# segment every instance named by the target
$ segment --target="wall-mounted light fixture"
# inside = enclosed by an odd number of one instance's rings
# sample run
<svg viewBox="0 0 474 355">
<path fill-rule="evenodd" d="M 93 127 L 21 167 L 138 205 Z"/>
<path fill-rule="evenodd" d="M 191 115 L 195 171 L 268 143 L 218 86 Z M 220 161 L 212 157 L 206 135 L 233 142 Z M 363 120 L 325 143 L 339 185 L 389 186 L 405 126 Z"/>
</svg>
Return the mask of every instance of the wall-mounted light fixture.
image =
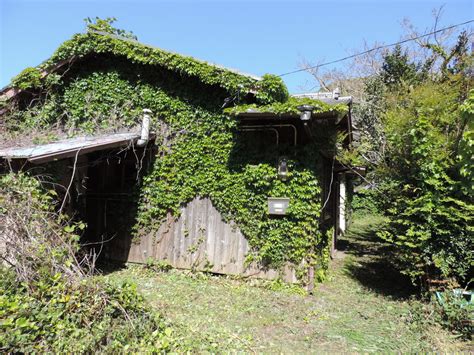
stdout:
<svg viewBox="0 0 474 355">
<path fill-rule="evenodd" d="M 290 199 L 285 197 L 268 197 L 268 213 L 271 215 L 286 215 L 286 212 L 289 205 Z"/>
<path fill-rule="evenodd" d="M 310 105 L 302 105 L 297 107 L 300 112 L 300 119 L 305 122 L 309 121 L 311 118 L 312 111 L 314 110 L 314 106 Z"/>
<path fill-rule="evenodd" d="M 286 157 L 282 157 L 279 159 L 278 166 L 278 178 L 283 181 L 286 181 L 288 178 L 288 164 L 287 159 Z"/>
</svg>

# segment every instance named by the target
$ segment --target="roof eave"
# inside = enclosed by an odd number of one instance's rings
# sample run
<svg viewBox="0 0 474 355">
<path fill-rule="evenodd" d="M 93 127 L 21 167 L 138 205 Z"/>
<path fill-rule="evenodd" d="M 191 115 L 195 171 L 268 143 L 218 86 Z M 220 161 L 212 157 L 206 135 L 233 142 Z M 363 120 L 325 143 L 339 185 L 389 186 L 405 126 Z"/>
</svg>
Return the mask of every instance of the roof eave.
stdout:
<svg viewBox="0 0 474 355">
<path fill-rule="evenodd" d="M 0 159 L 9 160 L 25 160 L 34 164 L 39 164 L 86 154 L 91 152 L 135 145 L 140 136 L 138 133 L 123 133 L 114 135 L 91 137 L 79 137 L 62 141 L 30 147 L 11 147 L 0 151 Z M 89 138 L 81 144 L 74 141 L 80 138 Z M 154 140 L 156 135 L 152 134 L 149 140 Z M 40 153 L 35 154 L 34 150 L 39 150 Z M 52 147 L 57 144 L 57 148 Z M 48 146 L 53 148 L 47 149 Z M 42 148 L 45 152 L 41 152 Z"/>
</svg>

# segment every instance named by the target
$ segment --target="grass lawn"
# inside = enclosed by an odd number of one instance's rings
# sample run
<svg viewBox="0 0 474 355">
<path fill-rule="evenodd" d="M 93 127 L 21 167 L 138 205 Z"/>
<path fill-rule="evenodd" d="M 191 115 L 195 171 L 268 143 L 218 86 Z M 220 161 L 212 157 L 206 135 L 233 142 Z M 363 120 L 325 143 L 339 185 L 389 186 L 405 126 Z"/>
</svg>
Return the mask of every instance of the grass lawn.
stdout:
<svg viewBox="0 0 474 355">
<path fill-rule="evenodd" d="M 390 267 L 385 258 L 388 254 L 387 246 L 376 241 L 373 233 L 382 220 L 374 216 L 356 219 L 345 237 L 340 240 L 338 257 L 331 264 L 331 276 L 329 280 L 317 286 L 313 295 L 302 294 L 300 290 L 276 283 L 248 280 L 239 280 L 226 277 L 179 271 L 172 271 L 159 273 L 148 271 L 141 267 L 133 266 L 110 273 L 106 277 L 113 282 L 131 281 L 137 284 L 138 288 L 154 308 L 168 319 L 175 329 L 175 337 L 182 348 L 194 351 L 225 351 L 303 353 L 318 352 L 417 352 L 434 350 L 445 351 L 467 350 L 468 345 L 457 340 L 450 334 L 433 325 L 427 325 L 420 311 L 423 305 L 411 297 L 414 292 L 408 281 Z"/>
</svg>

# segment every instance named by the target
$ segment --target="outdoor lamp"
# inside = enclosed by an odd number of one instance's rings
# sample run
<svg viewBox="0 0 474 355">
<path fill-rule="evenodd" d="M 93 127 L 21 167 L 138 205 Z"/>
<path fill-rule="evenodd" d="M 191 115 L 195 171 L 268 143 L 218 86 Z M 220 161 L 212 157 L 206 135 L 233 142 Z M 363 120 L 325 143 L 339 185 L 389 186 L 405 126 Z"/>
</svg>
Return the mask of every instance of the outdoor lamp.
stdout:
<svg viewBox="0 0 474 355">
<path fill-rule="evenodd" d="M 310 105 L 302 105 L 297 107 L 300 112 L 300 119 L 305 122 L 309 121 L 311 117 L 312 111 L 314 110 L 314 106 Z"/>
<path fill-rule="evenodd" d="M 287 210 L 289 206 L 290 200 L 290 198 L 284 197 L 269 197 L 267 198 L 268 208 L 268 214 L 271 215 L 285 215 L 287 214 Z"/>
<path fill-rule="evenodd" d="M 286 157 L 281 157 L 278 164 L 278 176 L 280 180 L 285 181 L 287 180 L 288 176 L 288 165 Z"/>
</svg>

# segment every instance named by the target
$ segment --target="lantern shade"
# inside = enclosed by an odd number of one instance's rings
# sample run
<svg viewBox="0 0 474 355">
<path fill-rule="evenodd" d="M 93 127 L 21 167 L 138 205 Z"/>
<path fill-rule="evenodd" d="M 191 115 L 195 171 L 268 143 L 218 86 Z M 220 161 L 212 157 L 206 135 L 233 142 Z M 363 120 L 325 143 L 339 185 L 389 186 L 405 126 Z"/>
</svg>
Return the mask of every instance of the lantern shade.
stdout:
<svg viewBox="0 0 474 355">
<path fill-rule="evenodd" d="M 286 212 L 289 206 L 290 199 L 285 197 L 268 197 L 268 214 L 273 215 L 286 215 Z"/>
<path fill-rule="evenodd" d="M 312 111 L 314 110 L 314 106 L 310 105 L 302 105 L 297 107 L 300 112 L 300 119 L 305 122 L 310 120 L 311 118 Z"/>
</svg>

